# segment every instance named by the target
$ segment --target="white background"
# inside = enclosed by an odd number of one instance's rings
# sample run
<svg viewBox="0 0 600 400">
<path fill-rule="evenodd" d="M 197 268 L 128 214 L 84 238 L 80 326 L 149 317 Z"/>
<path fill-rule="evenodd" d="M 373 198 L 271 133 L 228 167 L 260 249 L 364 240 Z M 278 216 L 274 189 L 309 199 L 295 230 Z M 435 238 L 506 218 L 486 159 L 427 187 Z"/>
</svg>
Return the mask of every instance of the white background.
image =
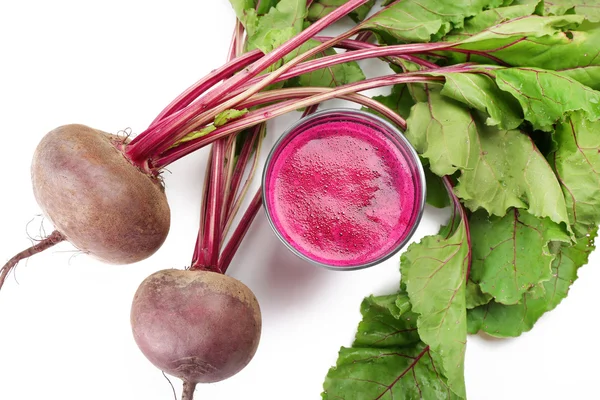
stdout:
<svg viewBox="0 0 600 400">
<path fill-rule="evenodd" d="M 0 262 L 31 244 L 28 235 L 39 236 L 42 221 L 30 187 L 29 166 L 34 147 L 46 131 L 66 123 L 83 123 L 112 133 L 130 127 L 136 134 L 143 130 L 160 110 L 183 89 L 224 62 L 235 17 L 227 0 L 161 1 L 0 1 L 0 116 L 3 183 L 0 193 Z M 48 399 L 125 399 L 166 400 L 174 398 L 168 382 L 138 351 L 129 328 L 129 304 L 139 282 L 152 272 L 164 268 L 182 268 L 189 264 L 197 231 L 199 200 L 206 155 L 204 150 L 171 166 L 165 175 L 169 200 L 172 208 L 172 230 L 164 246 L 150 259 L 131 266 L 107 266 L 75 251 L 67 242 L 20 265 L 15 276 L 11 275 L 0 295 L 0 399 L 21 400 Z M 255 358 L 245 370 L 226 382 L 198 387 L 197 399 L 260 399 L 319 400 L 323 378 L 335 361 L 339 347 L 350 344 L 360 317 L 359 304 L 365 295 L 391 293 L 399 287 L 398 256 L 377 267 L 357 272 L 333 272 L 311 266 L 293 256 L 277 241 L 261 211 L 233 263 L 229 273 L 251 287 L 261 303 L 264 325 L 261 344 Z M 477 336 L 469 339 L 466 364 L 466 381 L 470 400 L 535 399 L 598 399 L 598 294 L 600 253 L 595 253 L 589 265 L 582 269 L 568 299 L 538 323 L 532 332 L 517 339 L 501 341 Z M 446 213 L 428 208 L 416 238 L 435 232 Z M 279 119 L 270 125 L 269 145 L 297 115 Z M 378 62 L 362 63 L 368 73 L 388 73 Z M 180 383 L 173 379 L 179 393 Z"/>
</svg>

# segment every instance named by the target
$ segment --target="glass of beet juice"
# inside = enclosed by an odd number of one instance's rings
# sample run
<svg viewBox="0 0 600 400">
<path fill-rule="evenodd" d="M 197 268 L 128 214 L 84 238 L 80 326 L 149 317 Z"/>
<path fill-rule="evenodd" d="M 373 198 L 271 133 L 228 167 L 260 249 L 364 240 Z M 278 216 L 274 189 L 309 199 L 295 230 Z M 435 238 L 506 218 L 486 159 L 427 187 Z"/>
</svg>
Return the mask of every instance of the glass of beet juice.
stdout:
<svg viewBox="0 0 600 400">
<path fill-rule="evenodd" d="M 369 113 L 351 109 L 330 109 L 313 114 L 300 120 L 285 132 L 275 145 L 268 157 L 263 175 L 263 197 L 267 216 L 274 231 L 284 244 L 299 257 L 327 268 L 349 270 L 364 268 L 377 264 L 398 252 L 412 236 L 421 218 L 425 200 L 425 180 L 422 166 L 415 151 L 398 129 L 386 121 Z"/>
</svg>

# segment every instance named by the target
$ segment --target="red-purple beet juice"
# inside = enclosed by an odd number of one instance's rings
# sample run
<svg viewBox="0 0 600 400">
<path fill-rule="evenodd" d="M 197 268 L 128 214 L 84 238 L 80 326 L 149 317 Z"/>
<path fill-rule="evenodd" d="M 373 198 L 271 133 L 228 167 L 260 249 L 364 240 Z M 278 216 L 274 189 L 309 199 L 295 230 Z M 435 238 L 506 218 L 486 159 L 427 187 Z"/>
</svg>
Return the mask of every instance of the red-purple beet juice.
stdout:
<svg viewBox="0 0 600 400">
<path fill-rule="evenodd" d="M 422 168 L 414 151 L 396 129 L 386 122 L 370 114 L 354 110 L 330 110 L 311 115 L 297 124 L 281 138 L 271 153 L 263 177 L 266 210 L 273 227 L 280 238 L 299 256 L 328 267 L 351 269 L 373 265 L 389 257 L 401 248 L 411 236 L 420 218 L 424 202 L 424 181 Z"/>
</svg>

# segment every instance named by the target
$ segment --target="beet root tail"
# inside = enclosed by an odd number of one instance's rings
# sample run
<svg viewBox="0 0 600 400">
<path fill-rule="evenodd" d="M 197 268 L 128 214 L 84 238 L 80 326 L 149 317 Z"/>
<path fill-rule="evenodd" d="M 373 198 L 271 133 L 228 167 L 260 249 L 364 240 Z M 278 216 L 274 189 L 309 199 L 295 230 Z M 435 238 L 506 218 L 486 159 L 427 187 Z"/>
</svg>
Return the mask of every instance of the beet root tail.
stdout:
<svg viewBox="0 0 600 400">
<path fill-rule="evenodd" d="M 10 259 L 0 270 L 0 289 L 1 289 L 8 275 L 21 260 L 26 259 L 51 247 L 67 239 L 65 237 L 60 231 L 54 231 L 48 236 L 31 247 L 20 252 Z"/>
<path fill-rule="evenodd" d="M 195 383 L 191 383 L 187 381 L 183 381 L 183 391 L 181 400 L 193 400 L 194 392 L 197 384 Z"/>
</svg>

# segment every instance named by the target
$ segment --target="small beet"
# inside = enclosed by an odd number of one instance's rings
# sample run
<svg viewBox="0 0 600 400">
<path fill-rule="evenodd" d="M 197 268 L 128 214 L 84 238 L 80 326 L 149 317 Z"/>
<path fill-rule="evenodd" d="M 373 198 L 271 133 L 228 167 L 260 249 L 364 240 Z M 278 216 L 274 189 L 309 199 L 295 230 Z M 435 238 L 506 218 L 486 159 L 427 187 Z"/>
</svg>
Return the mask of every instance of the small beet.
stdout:
<svg viewBox="0 0 600 400">
<path fill-rule="evenodd" d="M 260 339 L 261 329 L 261 315 L 259 305 L 252 291 L 238 280 L 219 273 L 195 270 L 172 270 L 159 271 L 146 278 L 138 288 L 132 304 L 131 321 L 134 338 L 144 355 L 159 369 L 184 381 L 186 390 L 192 392 L 197 383 L 209 383 L 224 380 L 234 375 L 246 366 L 254 356 Z"/>
<path fill-rule="evenodd" d="M 65 125 L 50 132 L 41 140 L 34 154 L 32 166 L 32 179 L 35 198 L 45 214 L 63 236 L 77 248 L 103 261 L 115 264 L 126 264 L 142 260 L 153 254 L 165 241 L 170 225 L 170 211 L 162 184 L 159 180 L 143 172 L 129 161 L 118 148 L 123 143 L 122 139 L 83 125 Z"/>
</svg>

